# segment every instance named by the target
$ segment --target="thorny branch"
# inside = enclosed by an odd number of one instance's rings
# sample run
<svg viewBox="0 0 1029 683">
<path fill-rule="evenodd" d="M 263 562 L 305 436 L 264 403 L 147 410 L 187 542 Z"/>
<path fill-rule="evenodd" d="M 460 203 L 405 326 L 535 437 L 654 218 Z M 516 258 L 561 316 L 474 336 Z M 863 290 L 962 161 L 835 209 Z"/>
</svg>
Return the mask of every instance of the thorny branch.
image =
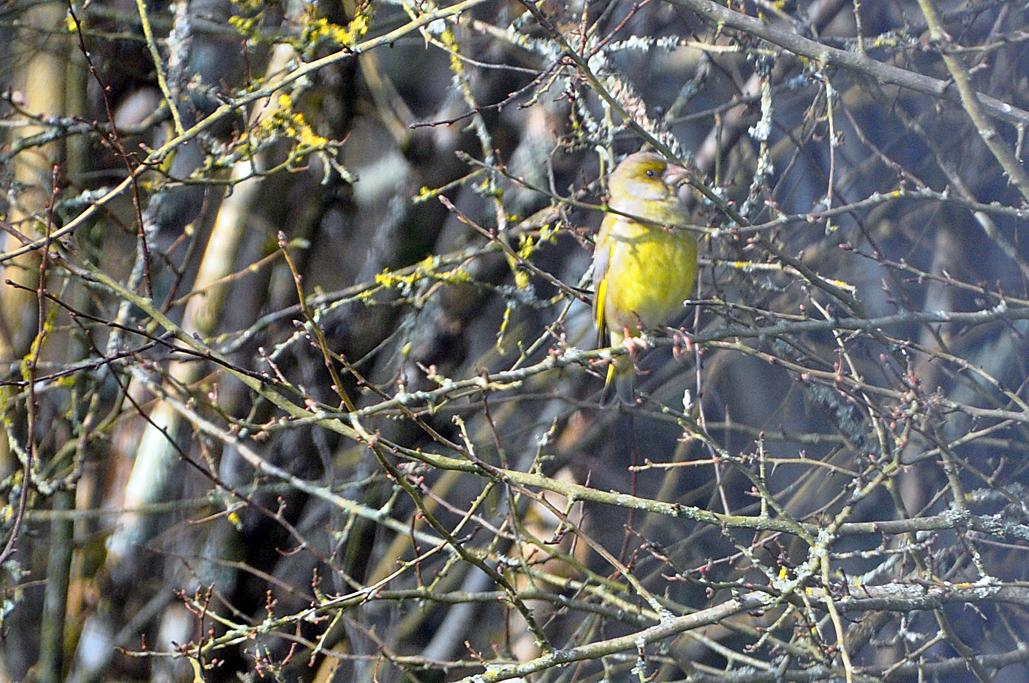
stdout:
<svg viewBox="0 0 1029 683">
<path fill-rule="evenodd" d="M 1026 8 L 1003 2 L 646 2 L 267 3 L 216 1 L 122 8 L 72 3 L 66 22 L 35 7 L 11 6 L 19 46 L 2 98 L 0 297 L 0 509 L 4 676 L 52 681 L 145 680 L 686 680 L 697 681 L 1017 679 L 1027 671 L 1029 504 L 1029 287 L 1025 244 Z M 701 250 L 699 283 L 674 325 L 642 334 L 634 404 L 604 403 L 600 387 L 609 364 L 629 348 L 593 348 L 589 259 L 595 227 L 610 208 L 605 176 L 623 155 L 643 146 L 691 166 L 688 222 Z"/>
</svg>

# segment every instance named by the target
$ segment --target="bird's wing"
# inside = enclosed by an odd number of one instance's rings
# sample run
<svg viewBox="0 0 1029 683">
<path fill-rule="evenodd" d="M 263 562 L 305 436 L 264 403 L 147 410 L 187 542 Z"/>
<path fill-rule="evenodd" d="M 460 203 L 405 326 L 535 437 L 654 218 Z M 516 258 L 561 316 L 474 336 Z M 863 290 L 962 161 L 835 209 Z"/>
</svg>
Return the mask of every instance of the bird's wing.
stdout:
<svg viewBox="0 0 1029 683">
<path fill-rule="evenodd" d="M 593 313 L 597 334 L 597 346 L 603 346 L 606 332 L 605 305 L 607 292 L 609 263 L 613 246 L 610 237 L 614 224 L 618 219 L 613 214 L 608 214 L 603 221 L 597 236 L 593 265 L 593 282 L 594 288 Z"/>
</svg>

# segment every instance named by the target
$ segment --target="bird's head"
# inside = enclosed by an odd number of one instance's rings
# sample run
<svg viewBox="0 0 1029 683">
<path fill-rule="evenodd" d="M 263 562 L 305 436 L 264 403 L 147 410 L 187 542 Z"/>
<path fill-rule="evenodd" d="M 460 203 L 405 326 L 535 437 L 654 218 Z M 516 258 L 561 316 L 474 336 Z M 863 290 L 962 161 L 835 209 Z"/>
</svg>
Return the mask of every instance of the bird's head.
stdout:
<svg viewBox="0 0 1029 683">
<path fill-rule="evenodd" d="M 610 195 L 610 206 L 617 211 L 657 221 L 667 220 L 668 215 L 679 216 L 683 210 L 680 193 L 680 189 L 688 177 L 688 170 L 682 166 L 668 163 L 662 156 L 652 152 L 637 152 L 625 158 L 616 168 L 609 179 Z"/>
</svg>

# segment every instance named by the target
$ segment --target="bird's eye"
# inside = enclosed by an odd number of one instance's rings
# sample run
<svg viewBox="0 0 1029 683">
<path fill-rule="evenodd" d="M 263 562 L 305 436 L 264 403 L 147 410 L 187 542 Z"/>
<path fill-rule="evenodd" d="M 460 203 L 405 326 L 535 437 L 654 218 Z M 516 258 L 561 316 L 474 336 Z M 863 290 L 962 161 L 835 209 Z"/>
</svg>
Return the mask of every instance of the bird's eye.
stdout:
<svg viewBox="0 0 1029 683">
<path fill-rule="evenodd" d="M 648 178 L 652 178 L 656 176 L 656 171 L 653 169 L 646 169 L 645 174 Z"/>
</svg>

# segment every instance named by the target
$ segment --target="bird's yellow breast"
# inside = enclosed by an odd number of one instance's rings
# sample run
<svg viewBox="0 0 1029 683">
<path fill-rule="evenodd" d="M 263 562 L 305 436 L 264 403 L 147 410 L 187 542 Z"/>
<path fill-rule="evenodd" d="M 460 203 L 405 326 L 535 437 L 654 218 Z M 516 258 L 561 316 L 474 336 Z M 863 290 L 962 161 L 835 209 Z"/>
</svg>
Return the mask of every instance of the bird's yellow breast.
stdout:
<svg viewBox="0 0 1029 683">
<path fill-rule="evenodd" d="M 640 328 L 654 328 L 667 323 L 682 311 L 683 301 L 692 293 L 697 271 L 697 245 L 692 236 L 680 230 L 645 225 L 632 221 L 611 217 L 615 223 L 606 231 L 604 247 L 610 249 L 605 298 L 605 316 L 608 329 L 619 330 L 626 328 L 633 332 Z"/>
</svg>

